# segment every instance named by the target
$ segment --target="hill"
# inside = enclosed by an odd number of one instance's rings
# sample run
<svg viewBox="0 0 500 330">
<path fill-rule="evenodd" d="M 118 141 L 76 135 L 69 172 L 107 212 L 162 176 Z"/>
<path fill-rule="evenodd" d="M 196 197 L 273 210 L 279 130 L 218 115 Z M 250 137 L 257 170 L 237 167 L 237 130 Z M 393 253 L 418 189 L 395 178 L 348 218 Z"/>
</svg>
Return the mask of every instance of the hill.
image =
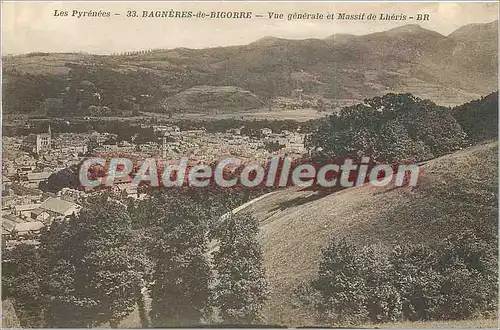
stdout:
<svg viewBox="0 0 500 330">
<path fill-rule="evenodd" d="M 498 21 L 494 21 L 489 23 L 483 24 L 469 24 L 462 27 L 456 30 L 448 36 L 450 38 L 455 40 L 470 41 L 475 40 L 470 37 L 476 36 L 475 42 L 490 42 L 497 36 L 498 32 Z"/>
<path fill-rule="evenodd" d="M 264 103 L 258 97 L 250 92 L 234 86 L 196 86 L 183 91 L 167 99 L 166 103 L 168 107 L 176 112 L 186 112 L 192 110 L 201 112 L 206 111 L 243 110 L 254 109 L 262 107 Z"/>
<path fill-rule="evenodd" d="M 314 192 L 292 188 L 272 193 L 251 204 L 239 212 L 250 212 L 259 219 L 265 264 L 272 292 L 266 311 L 267 323 L 300 326 L 315 324 L 308 312 L 301 309 L 292 297 L 296 287 L 316 274 L 321 250 L 333 236 L 343 237 L 360 246 L 375 244 L 386 250 L 396 243 L 428 243 L 437 242 L 452 233 L 466 229 L 473 229 L 496 240 L 498 213 L 498 142 L 489 142 L 434 159 L 421 166 L 420 182 L 417 187 L 377 187 L 366 184 L 321 197 Z"/>
<path fill-rule="evenodd" d="M 92 82 L 92 90 L 84 91 L 90 95 L 100 94 L 99 105 L 106 105 L 116 112 L 138 108 L 148 111 L 157 111 L 160 103 L 172 97 L 181 99 L 186 91 L 201 86 L 231 86 L 251 93 L 264 102 L 281 97 L 297 97 L 296 91 L 300 90 L 303 97 L 315 100 L 360 100 L 390 92 L 411 93 L 425 99 L 430 99 L 441 105 L 457 105 L 494 91 L 497 81 L 497 21 L 463 27 L 447 36 L 411 24 L 386 31 L 360 36 L 341 34 L 322 39 L 291 40 L 269 37 L 263 38 L 247 45 L 201 49 L 181 48 L 105 56 L 86 54 L 61 54 L 39 53 L 4 57 L 3 69 L 4 83 L 4 111 L 12 113 L 28 113 L 48 111 L 45 100 L 55 98 L 68 102 L 65 109 L 73 115 L 79 115 L 78 102 L 82 101 L 83 110 L 97 102 L 86 95 L 77 95 L 83 81 Z M 260 106 L 252 101 L 234 107 L 233 111 Z M 195 112 L 199 109 L 188 109 Z"/>
<path fill-rule="evenodd" d="M 471 141 L 476 142 L 488 139 L 495 139 L 498 135 L 498 91 L 481 98 L 456 107 L 452 111 L 453 115 L 466 133 Z"/>
</svg>

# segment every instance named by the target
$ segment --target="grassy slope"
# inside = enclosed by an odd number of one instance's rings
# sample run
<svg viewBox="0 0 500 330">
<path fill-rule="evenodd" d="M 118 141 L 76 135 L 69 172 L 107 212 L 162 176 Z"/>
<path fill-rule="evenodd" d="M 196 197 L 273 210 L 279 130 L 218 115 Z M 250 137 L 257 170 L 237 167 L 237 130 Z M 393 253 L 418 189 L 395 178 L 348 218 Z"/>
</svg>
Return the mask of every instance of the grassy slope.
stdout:
<svg viewBox="0 0 500 330">
<path fill-rule="evenodd" d="M 414 328 L 476 328 L 493 328 L 491 329 L 499 328 L 498 320 L 494 319 L 475 319 L 473 320 L 447 321 L 432 321 L 410 322 L 390 323 L 374 325 L 372 324 L 363 325 L 362 327 L 367 328 L 403 328 L 407 329 Z"/>
<path fill-rule="evenodd" d="M 292 326 L 313 325 L 314 321 L 306 311 L 301 310 L 291 298 L 294 288 L 303 281 L 309 280 L 316 273 L 321 250 L 332 236 L 344 236 L 360 245 L 377 244 L 383 249 L 399 242 L 423 242 L 442 239 L 453 231 L 476 226 L 490 233 L 497 233 L 498 142 L 490 142 L 435 159 L 422 166 L 420 185 L 414 188 L 406 187 L 397 188 L 391 187 L 376 188 L 370 184 L 352 188 L 320 198 L 308 192 L 291 189 L 280 191 L 251 205 L 242 212 L 253 212 L 261 222 L 261 235 L 266 268 L 273 293 L 265 311 L 268 324 L 277 323 Z"/>
<path fill-rule="evenodd" d="M 274 192 L 244 208 L 239 212 L 252 212 L 261 222 L 261 240 L 264 251 L 265 265 L 272 290 L 272 294 L 265 310 L 266 324 L 285 324 L 289 326 L 315 325 L 315 321 L 308 312 L 300 309 L 291 297 L 295 287 L 302 282 L 310 279 L 316 273 L 321 249 L 333 235 L 345 236 L 361 245 L 379 244 L 381 248 L 387 248 L 399 242 L 422 242 L 441 239 L 454 230 L 461 230 L 466 227 L 477 226 L 491 232 L 497 232 L 498 210 L 497 206 L 498 176 L 498 142 L 490 142 L 432 160 L 422 167 L 420 184 L 415 188 L 403 187 L 395 189 L 391 187 L 378 188 L 368 185 L 352 188 L 320 198 L 313 193 L 292 188 Z M 481 320 L 389 323 L 380 325 L 364 325 L 364 327 L 428 328 L 432 327 L 449 328 L 495 328 L 498 322 L 494 318 Z M 137 309 L 119 325 L 123 328 L 141 327 Z"/>
<path fill-rule="evenodd" d="M 19 320 L 14 307 L 13 305 L 13 301 L 9 299 L 5 299 L 7 300 L 2 300 L 0 310 L 1 308 L 2 322 L 2 328 L 20 328 L 20 325 Z"/>
</svg>

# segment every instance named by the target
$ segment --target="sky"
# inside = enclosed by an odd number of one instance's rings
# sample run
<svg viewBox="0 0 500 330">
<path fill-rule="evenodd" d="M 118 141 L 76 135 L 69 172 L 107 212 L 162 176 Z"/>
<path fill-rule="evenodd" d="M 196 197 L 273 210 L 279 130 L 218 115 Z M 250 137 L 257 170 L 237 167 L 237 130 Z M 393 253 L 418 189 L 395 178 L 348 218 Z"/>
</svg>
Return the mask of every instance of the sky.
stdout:
<svg viewBox="0 0 500 330">
<path fill-rule="evenodd" d="M 336 33 L 346 33 L 359 35 L 387 30 L 399 26 L 418 23 L 422 27 L 447 35 L 463 25 L 490 22 L 498 19 L 498 3 L 460 3 L 456 2 L 438 3 L 358 3 L 320 2 L 224 2 L 78 2 L 13 2 L 2 2 L 2 55 L 19 54 L 33 52 L 82 52 L 102 54 L 148 49 L 160 49 L 181 47 L 196 48 L 247 44 L 266 36 L 294 39 L 323 38 Z M 377 20 L 373 21 L 309 20 L 287 20 L 287 15 L 295 13 L 321 13 L 325 16 L 332 13 L 336 15 L 341 12 L 352 14 L 401 14 L 412 16 L 420 13 L 430 15 L 430 21 L 399 20 L 389 21 Z M 252 11 L 254 15 L 261 14 L 262 18 L 243 19 L 159 18 L 126 17 L 127 11 L 136 11 L 140 17 L 143 11 L 171 10 L 202 12 L 220 11 Z M 89 10 L 110 12 L 111 17 L 97 17 L 83 18 L 54 16 L 55 9 L 59 12 L 68 11 L 70 16 L 73 10 L 82 11 Z M 284 19 L 268 19 L 268 12 L 284 13 Z"/>
</svg>

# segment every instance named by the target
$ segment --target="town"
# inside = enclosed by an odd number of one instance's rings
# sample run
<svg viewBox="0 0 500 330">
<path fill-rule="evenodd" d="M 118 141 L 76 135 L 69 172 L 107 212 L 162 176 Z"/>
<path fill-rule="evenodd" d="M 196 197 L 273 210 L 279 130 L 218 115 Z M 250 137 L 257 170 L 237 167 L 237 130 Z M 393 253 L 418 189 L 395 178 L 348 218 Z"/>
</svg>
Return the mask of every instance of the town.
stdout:
<svg viewBox="0 0 500 330">
<path fill-rule="evenodd" d="M 37 244 L 37 238 L 42 228 L 51 224 L 54 220 L 77 214 L 82 200 L 91 190 L 79 190 L 69 187 L 64 187 L 55 193 L 43 188 L 51 175 L 82 163 L 86 158 L 93 157 L 112 158 L 118 155 L 139 160 L 150 158 L 162 159 L 166 162 L 185 157 L 189 159 L 190 164 L 210 163 L 226 157 L 237 157 L 244 162 L 264 162 L 272 155 L 295 157 L 299 157 L 307 151 L 304 145 L 305 134 L 300 132 L 284 131 L 277 133 L 268 128 L 261 129 L 251 136 L 241 133 L 243 128 L 229 129 L 224 132 L 207 132 L 205 128 L 184 130 L 174 125 L 153 125 L 141 124 L 139 129 L 152 130 L 155 136 L 149 141 L 132 137 L 132 142 L 124 141 L 117 142 L 117 134 L 92 132 L 82 133 L 56 133 L 48 123 L 45 133 L 5 137 L 3 147 L 4 153 L 2 183 L 2 215 L 4 220 L 2 224 L 2 237 L 7 249 L 20 243 Z M 145 194 L 138 194 L 137 186 L 130 180 L 117 178 L 112 188 L 115 192 L 133 198 L 143 198 Z"/>
</svg>

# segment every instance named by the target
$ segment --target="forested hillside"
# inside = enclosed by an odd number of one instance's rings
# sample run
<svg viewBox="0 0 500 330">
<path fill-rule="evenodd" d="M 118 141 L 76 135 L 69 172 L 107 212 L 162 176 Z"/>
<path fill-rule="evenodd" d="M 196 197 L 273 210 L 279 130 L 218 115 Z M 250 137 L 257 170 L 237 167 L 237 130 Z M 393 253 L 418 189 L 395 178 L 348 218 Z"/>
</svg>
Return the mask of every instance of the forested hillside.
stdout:
<svg viewBox="0 0 500 330">
<path fill-rule="evenodd" d="M 156 50 L 123 55 L 102 56 L 86 54 L 62 54 L 40 53 L 4 57 L 3 70 L 4 87 L 3 108 L 6 113 L 35 113 L 53 116 L 76 116 L 120 114 L 135 111 L 184 111 L 207 112 L 215 105 L 186 101 L 186 94 L 195 91 L 200 95 L 217 87 L 231 86 L 232 95 L 220 94 L 221 108 L 229 108 L 233 111 L 271 105 L 281 97 L 306 100 L 305 106 L 315 106 L 326 102 L 357 101 L 391 92 L 411 93 L 419 97 L 432 100 L 441 105 L 457 105 L 494 91 L 497 81 L 497 37 L 498 21 L 462 27 L 448 36 L 424 29 L 416 25 L 408 25 L 383 32 L 360 36 L 348 35 L 333 35 L 325 39 L 289 40 L 268 37 L 244 46 L 219 47 L 204 49 L 190 49 Z"/>
</svg>

